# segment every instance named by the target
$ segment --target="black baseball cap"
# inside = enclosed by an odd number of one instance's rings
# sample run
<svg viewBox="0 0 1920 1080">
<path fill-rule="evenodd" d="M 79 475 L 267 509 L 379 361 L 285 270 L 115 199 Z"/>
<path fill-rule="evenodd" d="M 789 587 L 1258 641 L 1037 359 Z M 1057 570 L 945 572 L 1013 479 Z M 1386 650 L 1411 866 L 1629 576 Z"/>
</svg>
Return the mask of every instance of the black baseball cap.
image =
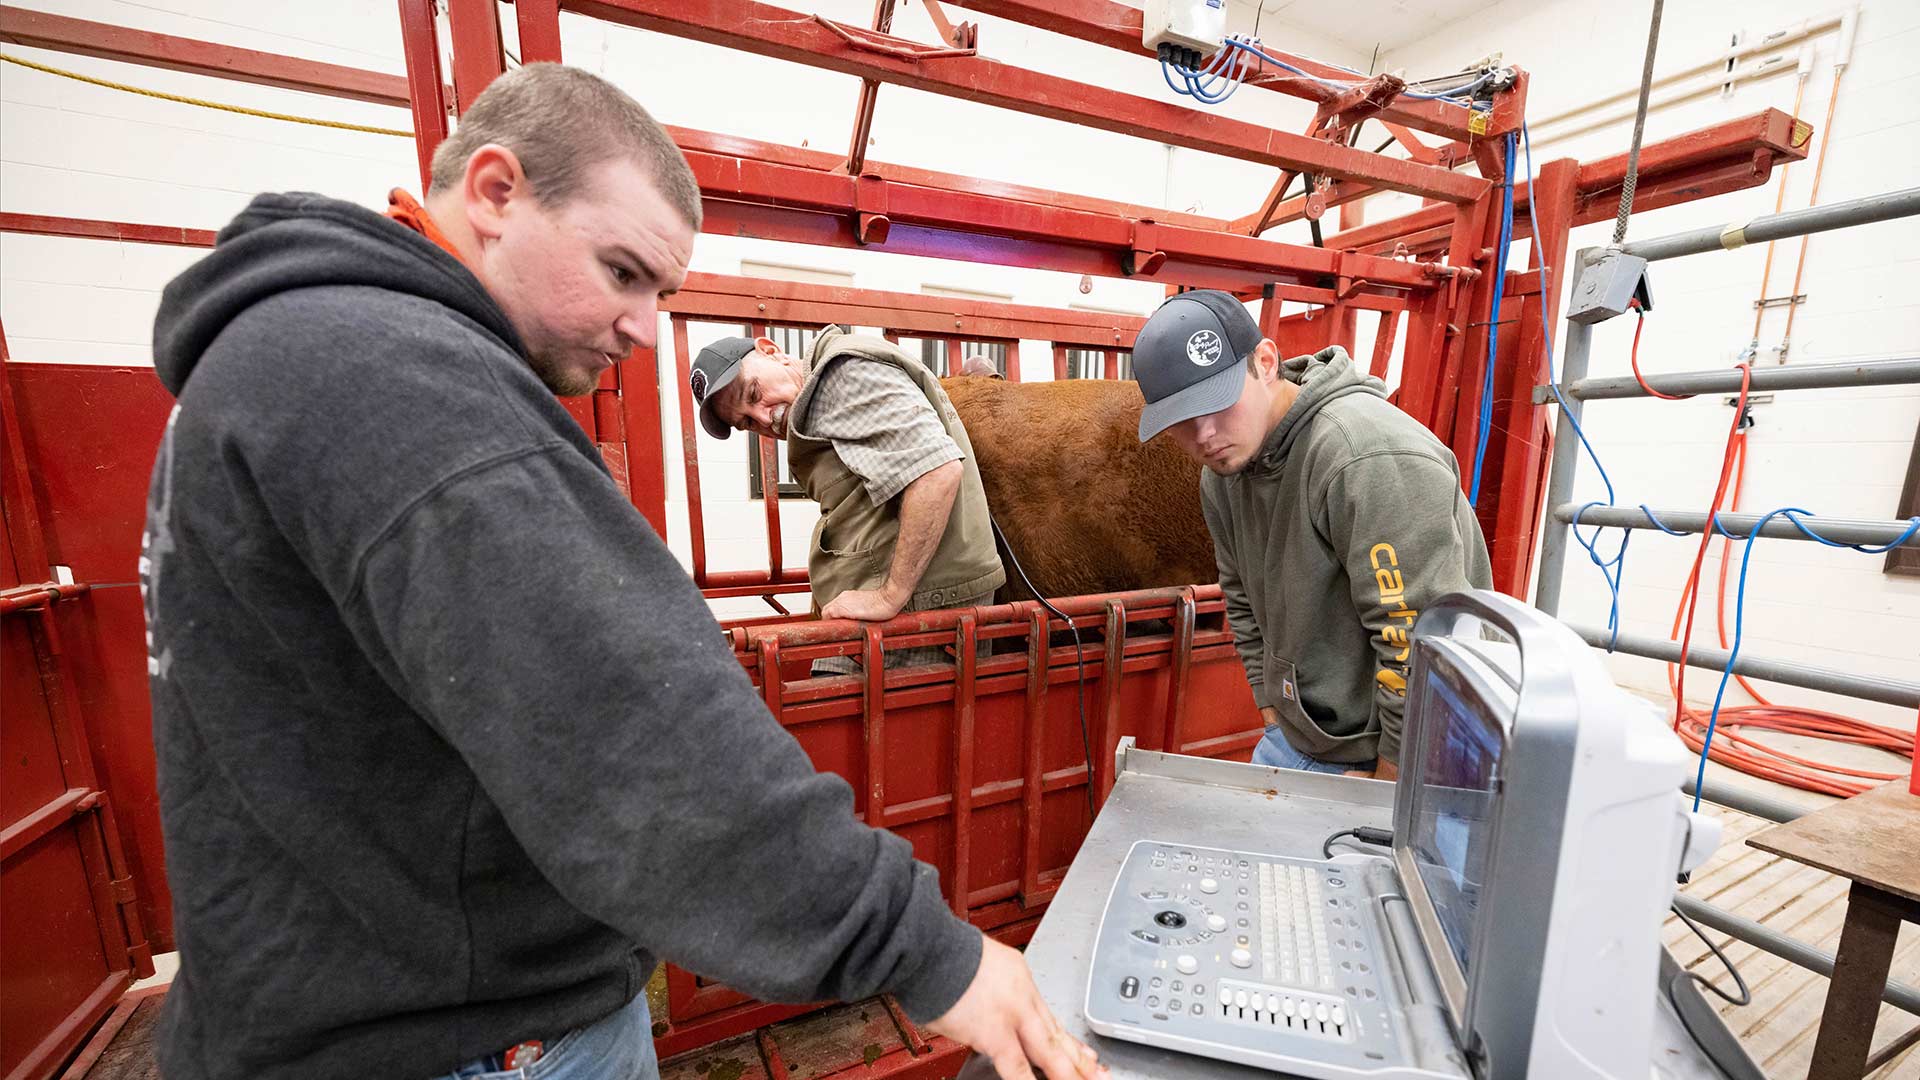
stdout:
<svg viewBox="0 0 1920 1080">
<path fill-rule="evenodd" d="M 730 437 L 732 428 L 720 420 L 711 409 L 712 399 L 739 376 L 743 357 L 755 348 L 755 338 L 734 336 L 723 338 L 701 349 L 690 370 L 689 388 L 703 427 L 713 437 L 724 440 Z"/>
<path fill-rule="evenodd" d="M 1146 403 L 1137 429 L 1142 443 L 1181 421 L 1226 409 L 1237 401 L 1244 387 L 1242 363 L 1263 340 L 1259 327 L 1242 302 L 1224 291 L 1194 290 L 1169 298 L 1153 313 L 1136 337 L 1131 364 Z"/>
</svg>

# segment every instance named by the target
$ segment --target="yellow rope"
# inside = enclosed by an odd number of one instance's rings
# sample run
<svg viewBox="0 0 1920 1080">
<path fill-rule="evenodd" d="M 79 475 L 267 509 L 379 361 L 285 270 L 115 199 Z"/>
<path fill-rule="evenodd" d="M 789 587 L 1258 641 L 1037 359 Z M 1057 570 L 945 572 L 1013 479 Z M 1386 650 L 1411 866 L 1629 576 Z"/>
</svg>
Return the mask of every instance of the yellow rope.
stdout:
<svg viewBox="0 0 1920 1080">
<path fill-rule="evenodd" d="M 413 131 L 341 122 L 261 110 L 157 91 L 101 79 L 53 67 L 0 52 L 0 60 L 81 82 L 158 99 L 257 117 L 358 132 L 412 138 Z"/>
</svg>

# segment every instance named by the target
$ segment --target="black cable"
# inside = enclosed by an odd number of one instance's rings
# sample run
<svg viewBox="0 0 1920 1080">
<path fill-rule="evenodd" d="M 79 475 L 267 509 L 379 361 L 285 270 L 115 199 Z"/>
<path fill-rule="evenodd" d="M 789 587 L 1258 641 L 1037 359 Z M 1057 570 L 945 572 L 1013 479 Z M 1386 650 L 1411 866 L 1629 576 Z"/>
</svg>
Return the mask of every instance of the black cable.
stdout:
<svg viewBox="0 0 1920 1080">
<path fill-rule="evenodd" d="M 1025 573 L 1011 545 L 997 521 L 990 516 L 990 523 L 994 532 L 1023 584 L 1035 597 L 1045 610 L 1065 622 L 1074 642 L 1076 665 L 1076 696 L 1086 775 L 1086 795 L 1091 822 L 1097 814 L 1094 797 L 1094 772 L 1084 696 L 1084 659 L 1081 641 L 1075 624 L 1036 589 Z M 1118 678 L 1118 672 L 1108 672 L 1107 678 Z"/>
<path fill-rule="evenodd" d="M 1389 829 L 1363 826 L 1341 830 L 1328 836 L 1323 842 L 1323 858 L 1332 858 L 1332 849 L 1335 843 L 1346 837 L 1352 836 L 1356 839 L 1349 844 L 1357 843 L 1390 848 L 1393 842 L 1393 832 Z"/>
<path fill-rule="evenodd" d="M 1702 928 L 1675 905 L 1670 905 L 1670 909 L 1710 950 L 1714 956 L 1718 958 L 1735 982 L 1739 996 L 1730 995 L 1710 980 L 1690 970 L 1681 973 L 1691 979 L 1723 1000 L 1737 1006 L 1748 1006 L 1752 1000 L 1750 990 L 1736 967 L 1718 945 L 1709 938 Z"/>
</svg>

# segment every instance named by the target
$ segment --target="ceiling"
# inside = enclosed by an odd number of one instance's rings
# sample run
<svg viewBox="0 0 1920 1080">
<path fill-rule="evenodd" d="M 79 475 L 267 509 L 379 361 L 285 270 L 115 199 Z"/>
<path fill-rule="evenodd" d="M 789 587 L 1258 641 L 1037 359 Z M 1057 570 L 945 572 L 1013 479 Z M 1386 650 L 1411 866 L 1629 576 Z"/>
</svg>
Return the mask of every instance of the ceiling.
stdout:
<svg viewBox="0 0 1920 1080">
<path fill-rule="evenodd" d="M 1344 0 L 1333 6 L 1322 0 L 1229 0 L 1234 13 L 1228 24 L 1238 28 L 1252 19 L 1255 7 L 1260 8 L 1262 20 L 1279 20 L 1349 48 L 1360 55 L 1371 55 L 1376 46 L 1383 53 L 1405 46 L 1450 23 L 1495 6 L 1496 0 Z M 1328 19 L 1336 11 L 1337 19 Z"/>
</svg>

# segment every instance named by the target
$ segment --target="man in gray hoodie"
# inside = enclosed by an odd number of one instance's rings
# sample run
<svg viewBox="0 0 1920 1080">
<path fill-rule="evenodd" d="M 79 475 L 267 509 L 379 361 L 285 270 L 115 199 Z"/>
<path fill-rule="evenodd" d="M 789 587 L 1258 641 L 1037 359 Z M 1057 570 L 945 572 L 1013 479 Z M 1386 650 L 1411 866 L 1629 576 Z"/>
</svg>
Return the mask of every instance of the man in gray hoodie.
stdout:
<svg viewBox="0 0 1920 1080">
<path fill-rule="evenodd" d="M 1202 464 L 1202 501 L 1236 644 L 1267 730 L 1252 759 L 1259 764 L 1394 779 L 1398 776 L 1410 631 L 1421 610 L 1447 592 L 1490 585 L 1490 564 L 1479 524 L 1463 495 L 1455 457 L 1432 433 L 1387 401 L 1383 383 L 1361 372 L 1339 346 L 1283 361 L 1240 301 L 1223 292 L 1202 289 L 1171 297 L 1154 313 L 1137 337 L 1132 364 L 1146 401 L 1138 431 L 1142 442 L 1164 431 Z"/>
</svg>

